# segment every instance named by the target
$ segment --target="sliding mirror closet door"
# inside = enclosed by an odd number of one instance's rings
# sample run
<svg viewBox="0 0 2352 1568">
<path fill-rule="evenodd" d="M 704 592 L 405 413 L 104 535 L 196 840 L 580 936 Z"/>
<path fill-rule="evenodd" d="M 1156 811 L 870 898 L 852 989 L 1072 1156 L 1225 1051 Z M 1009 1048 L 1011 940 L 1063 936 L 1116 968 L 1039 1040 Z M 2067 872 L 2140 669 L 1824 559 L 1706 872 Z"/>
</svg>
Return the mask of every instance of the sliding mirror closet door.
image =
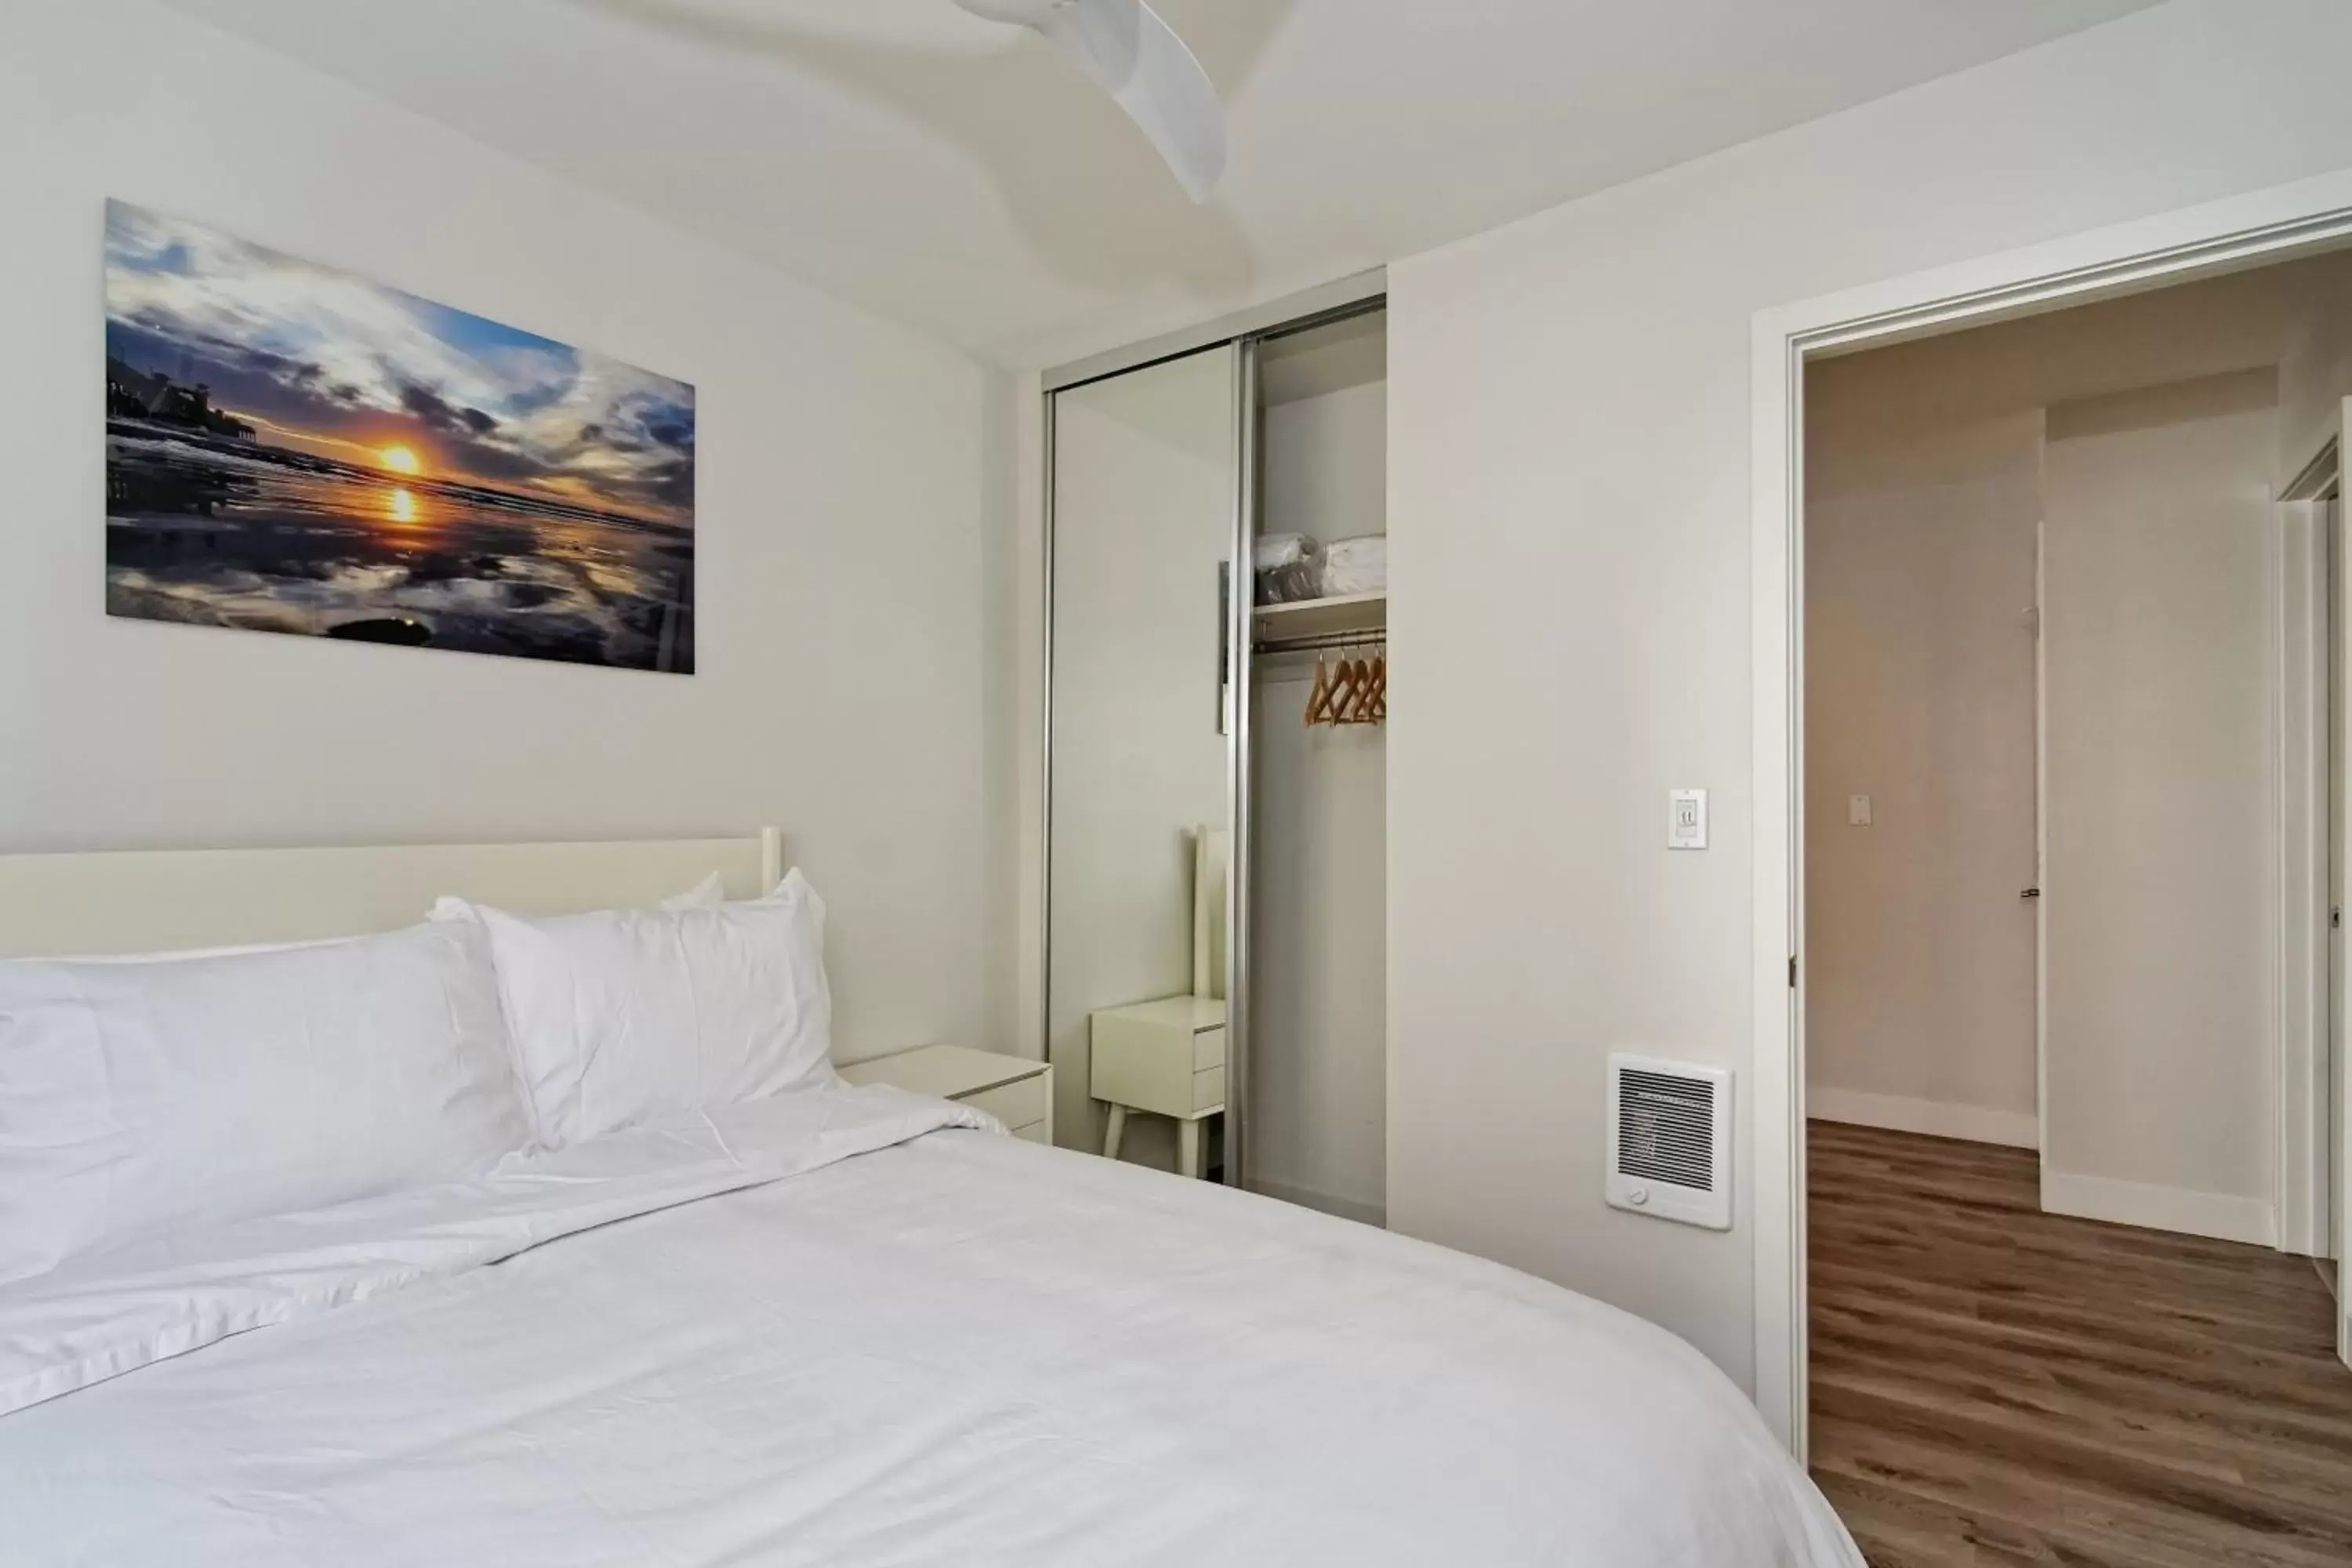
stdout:
<svg viewBox="0 0 2352 1568">
<path fill-rule="evenodd" d="M 1067 1145 L 1205 1176 L 1215 1167 L 1224 1094 L 1223 1020 L 1233 736 L 1230 562 L 1241 489 L 1240 348 L 1229 344 L 1058 392 L 1051 400 L 1046 1046 L 1055 1069 L 1056 1140 Z"/>
</svg>

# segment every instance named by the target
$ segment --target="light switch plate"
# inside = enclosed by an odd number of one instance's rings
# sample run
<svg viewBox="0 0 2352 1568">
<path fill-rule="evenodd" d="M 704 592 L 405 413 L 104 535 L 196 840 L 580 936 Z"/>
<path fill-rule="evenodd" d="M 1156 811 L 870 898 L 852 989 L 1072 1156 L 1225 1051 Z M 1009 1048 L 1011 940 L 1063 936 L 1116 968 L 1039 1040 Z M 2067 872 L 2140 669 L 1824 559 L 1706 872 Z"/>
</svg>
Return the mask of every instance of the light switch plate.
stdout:
<svg viewBox="0 0 2352 1568">
<path fill-rule="evenodd" d="M 1856 826 L 1869 826 L 1873 825 L 1873 811 L 1871 796 L 1866 794 L 1855 794 L 1849 796 L 1849 825 Z"/>
<path fill-rule="evenodd" d="M 1707 792 L 1703 789 L 1676 789 L 1670 791 L 1669 847 L 1673 849 L 1705 849 L 1707 846 Z"/>
</svg>

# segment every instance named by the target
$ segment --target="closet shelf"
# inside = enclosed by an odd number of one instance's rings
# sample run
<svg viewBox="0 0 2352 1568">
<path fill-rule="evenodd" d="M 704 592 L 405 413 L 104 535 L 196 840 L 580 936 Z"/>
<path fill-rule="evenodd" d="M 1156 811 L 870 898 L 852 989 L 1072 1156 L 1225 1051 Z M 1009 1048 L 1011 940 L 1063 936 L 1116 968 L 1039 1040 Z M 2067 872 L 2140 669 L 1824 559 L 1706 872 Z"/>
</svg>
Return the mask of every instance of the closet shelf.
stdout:
<svg viewBox="0 0 2352 1568">
<path fill-rule="evenodd" d="M 1253 619 L 1254 641 L 1262 644 L 1346 634 L 1378 632 L 1386 627 L 1388 598 L 1385 591 L 1326 597 L 1263 605 L 1255 608 Z"/>
</svg>

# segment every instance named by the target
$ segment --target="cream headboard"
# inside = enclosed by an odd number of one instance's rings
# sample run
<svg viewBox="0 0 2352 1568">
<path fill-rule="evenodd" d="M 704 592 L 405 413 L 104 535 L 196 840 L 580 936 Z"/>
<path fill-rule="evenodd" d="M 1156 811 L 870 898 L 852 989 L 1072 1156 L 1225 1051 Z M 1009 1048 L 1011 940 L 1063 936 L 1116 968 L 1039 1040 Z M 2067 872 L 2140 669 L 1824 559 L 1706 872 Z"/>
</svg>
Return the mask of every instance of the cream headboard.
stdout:
<svg viewBox="0 0 2352 1568">
<path fill-rule="evenodd" d="M 717 870 L 730 898 L 752 898 L 772 889 L 783 872 L 783 846 L 778 829 L 742 838 L 287 849 L 142 851 L 0 856 L 0 957 L 121 954 L 355 935 L 415 924 L 445 892 L 534 915 L 646 905 L 680 892 Z"/>
</svg>

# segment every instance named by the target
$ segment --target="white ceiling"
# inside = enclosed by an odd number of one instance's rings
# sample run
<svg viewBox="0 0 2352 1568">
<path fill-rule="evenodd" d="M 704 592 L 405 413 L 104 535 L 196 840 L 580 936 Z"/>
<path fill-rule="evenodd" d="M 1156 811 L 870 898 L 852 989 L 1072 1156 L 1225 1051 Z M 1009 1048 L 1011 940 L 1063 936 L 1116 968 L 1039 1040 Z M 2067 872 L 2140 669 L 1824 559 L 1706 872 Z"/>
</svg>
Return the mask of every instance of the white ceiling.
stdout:
<svg viewBox="0 0 2352 1568">
<path fill-rule="evenodd" d="M 171 0 L 179 9 L 362 86 L 477 138 L 989 359 L 1019 365 L 1056 363 L 1420 251 L 1643 174 L 2138 10 L 2154 0 L 1161 0 L 1158 7 L 1194 47 L 1230 106 L 1232 157 L 1224 184 L 1206 209 L 1190 205 L 1122 114 L 1037 40 L 967 17 L 946 0 Z"/>
</svg>

